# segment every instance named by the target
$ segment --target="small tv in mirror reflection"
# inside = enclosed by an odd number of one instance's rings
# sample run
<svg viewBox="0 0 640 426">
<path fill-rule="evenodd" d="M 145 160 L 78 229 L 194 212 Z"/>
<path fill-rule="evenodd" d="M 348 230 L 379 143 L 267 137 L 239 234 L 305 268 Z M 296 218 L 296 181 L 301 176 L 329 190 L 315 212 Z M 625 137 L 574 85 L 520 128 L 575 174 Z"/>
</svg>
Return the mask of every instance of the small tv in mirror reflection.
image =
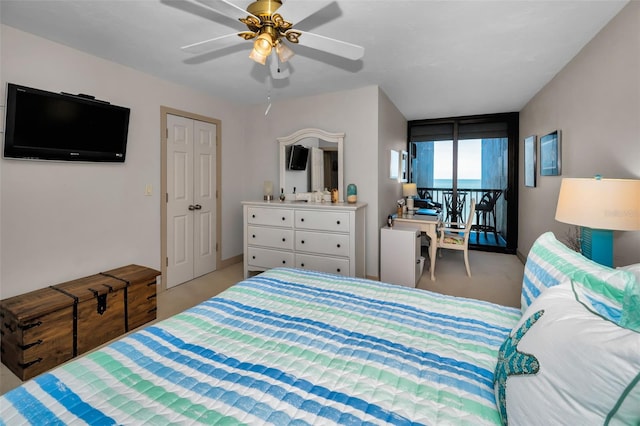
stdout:
<svg viewBox="0 0 640 426">
<path fill-rule="evenodd" d="M 307 163 L 309 154 L 309 149 L 303 146 L 299 145 L 293 145 L 288 148 L 288 170 L 306 170 Z"/>
</svg>

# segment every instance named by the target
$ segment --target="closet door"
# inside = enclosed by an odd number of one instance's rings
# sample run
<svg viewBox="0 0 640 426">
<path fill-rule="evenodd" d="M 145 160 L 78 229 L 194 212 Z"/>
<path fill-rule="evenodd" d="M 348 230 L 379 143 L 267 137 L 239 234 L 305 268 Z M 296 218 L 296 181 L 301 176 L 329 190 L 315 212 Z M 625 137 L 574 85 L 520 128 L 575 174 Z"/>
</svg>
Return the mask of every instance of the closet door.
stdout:
<svg viewBox="0 0 640 426">
<path fill-rule="evenodd" d="M 206 274 L 216 269 L 216 170 L 216 125 L 199 121 L 194 121 L 194 199 L 196 208 L 194 218 L 194 278 Z"/>
<path fill-rule="evenodd" d="M 216 266 L 215 240 L 216 179 L 216 125 L 173 115 L 167 115 L 167 267 L 167 288 L 177 285 L 215 270 Z"/>
</svg>

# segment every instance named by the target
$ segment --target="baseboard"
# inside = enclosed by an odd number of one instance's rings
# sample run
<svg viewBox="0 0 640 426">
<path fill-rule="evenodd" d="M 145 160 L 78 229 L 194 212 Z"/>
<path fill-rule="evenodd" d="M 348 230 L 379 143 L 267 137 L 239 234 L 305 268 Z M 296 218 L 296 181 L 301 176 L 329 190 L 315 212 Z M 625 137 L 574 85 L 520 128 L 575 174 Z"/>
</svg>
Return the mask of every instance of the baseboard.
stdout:
<svg viewBox="0 0 640 426">
<path fill-rule="evenodd" d="M 243 255 L 241 254 L 227 259 L 221 260 L 219 266 L 218 264 L 217 270 L 222 269 L 241 262 L 243 261 Z"/>
</svg>

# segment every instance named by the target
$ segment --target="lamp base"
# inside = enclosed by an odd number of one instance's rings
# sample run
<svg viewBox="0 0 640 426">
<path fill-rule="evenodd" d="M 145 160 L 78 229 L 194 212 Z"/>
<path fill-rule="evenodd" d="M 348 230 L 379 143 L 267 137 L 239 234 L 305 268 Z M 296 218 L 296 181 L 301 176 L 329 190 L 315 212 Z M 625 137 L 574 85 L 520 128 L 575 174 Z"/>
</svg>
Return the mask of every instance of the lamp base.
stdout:
<svg viewBox="0 0 640 426">
<path fill-rule="evenodd" d="M 585 257 L 605 266 L 613 267 L 613 231 L 610 230 L 594 229 L 586 227 L 581 227 L 581 249 L 582 253 Z"/>
<path fill-rule="evenodd" d="M 264 195 L 264 201 L 272 201 L 273 199 L 273 195 Z"/>
<path fill-rule="evenodd" d="M 407 209 L 412 211 L 414 208 L 414 198 L 410 196 L 408 197 L 407 198 L 406 203 Z"/>
</svg>

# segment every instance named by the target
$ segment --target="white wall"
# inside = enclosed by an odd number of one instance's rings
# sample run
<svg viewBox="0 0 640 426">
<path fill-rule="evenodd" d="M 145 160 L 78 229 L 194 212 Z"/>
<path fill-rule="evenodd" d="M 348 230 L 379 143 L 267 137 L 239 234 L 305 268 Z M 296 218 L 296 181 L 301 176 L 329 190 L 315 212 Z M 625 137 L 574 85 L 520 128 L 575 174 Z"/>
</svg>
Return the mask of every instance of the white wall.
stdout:
<svg viewBox="0 0 640 426">
<path fill-rule="evenodd" d="M 640 2 L 630 2 L 559 74 L 530 101 L 520 113 L 520 141 L 531 134 L 540 136 L 557 129 L 562 130 L 562 176 L 555 177 L 539 176 L 537 188 L 525 188 L 520 178 L 519 211 L 519 252 L 525 257 L 536 238 L 544 231 L 551 230 L 562 240 L 571 226 L 555 221 L 555 208 L 562 177 L 589 177 L 598 174 L 611 178 L 640 178 Z M 614 264 L 618 266 L 640 262 L 640 232 L 614 232 Z M 523 154 L 520 150 L 520 176 L 522 176 Z"/>
<path fill-rule="evenodd" d="M 379 104 L 379 118 L 378 129 L 379 133 L 378 166 L 378 214 L 377 221 L 378 231 L 376 235 L 379 247 L 379 228 L 385 225 L 387 216 L 396 212 L 397 200 L 402 199 L 402 184 L 396 180 L 389 179 L 390 157 L 390 150 L 402 151 L 407 149 L 407 121 L 397 108 L 389 99 L 384 92 L 380 89 Z"/>
<path fill-rule="evenodd" d="M 160 269 L 160 105 L 220 119 L 222 124 L 222 260 L 242 253 L 242 220 L 238 212 L 242 195 L 237 189 L 236 182 L 244 177 L 237 172 L 244 156 L 244 110 L 231 103 L 217 100 L 186 88 L 3 25 L 1 31 L 0 103 L 4 104 L 7 82 L 58 92 L 87 93 L 116 104 L 131 108 L 131 115 L 126 164 L 88 164 L 0 160 L 0 224 L 1 246 L 0 299 L 39 288 L 131 263 L 135 263 Z M 145 184 L 152 184 L 153 196 L 144 196 Z"/>
</svg>

